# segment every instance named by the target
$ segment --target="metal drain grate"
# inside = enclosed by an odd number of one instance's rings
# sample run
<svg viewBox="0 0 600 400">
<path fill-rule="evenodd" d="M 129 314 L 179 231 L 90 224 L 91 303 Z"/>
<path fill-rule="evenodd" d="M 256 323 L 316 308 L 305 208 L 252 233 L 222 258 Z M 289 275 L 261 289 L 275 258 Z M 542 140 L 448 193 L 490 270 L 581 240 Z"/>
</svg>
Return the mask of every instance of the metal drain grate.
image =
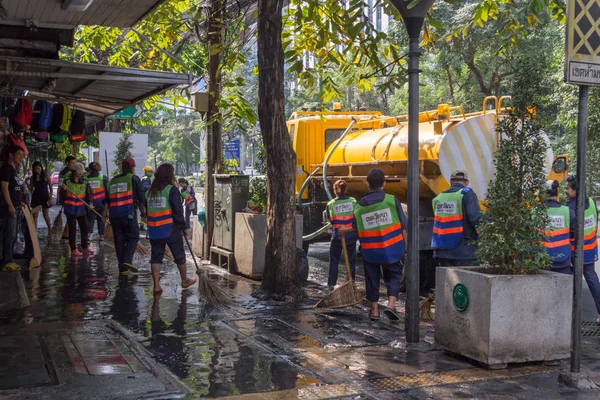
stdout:
<svg viewBox="0 0 600 400">
<path fill-rule="evenodd" d="M 596 321 L 582 321 L 581 325 L 582 327 L 582 336 L 585 337 L 600 337 L 600 325 L 597 324 Z"/>
</svg>

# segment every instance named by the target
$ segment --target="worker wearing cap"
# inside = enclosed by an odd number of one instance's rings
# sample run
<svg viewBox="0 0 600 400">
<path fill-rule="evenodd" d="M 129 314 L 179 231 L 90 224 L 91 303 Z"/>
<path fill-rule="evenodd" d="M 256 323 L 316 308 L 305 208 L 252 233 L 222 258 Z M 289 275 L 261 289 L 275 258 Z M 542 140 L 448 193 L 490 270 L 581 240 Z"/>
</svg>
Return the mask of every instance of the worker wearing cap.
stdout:
<svg viewBox="0 0 600 400">
<path fill-rule="evenodd" d="M 134 174 L 135 162 L 132 158 L 125 158 L 122 162 L 122 173 L 111 180 L 109 184 L 108 206 L 110 221 L 113 231 L 115 248 L 119 265 L 119 270 L 121 275 L 127 275 L 131 272 L 138 272 L 138 268 L 133 265 L 133 258 L 139 239 L 139 230 L 137 214 L 137 209 L 139 209 L 142 219 L 146 217 L 145 202 L 145 196 L 140 179 Z"/>
<path fill-rule="evenodd" d="M 380 282 L 382 270 L 388 294 L 388 308 L 382 312 L 392 321 L 397 322 L 401 320 L 395 310 L 396 301 L 399 294 L 402 275 L 402 260 L 405 254 L 406 232 L 407 220 L 400 203 L 394 196 L 383 192 L 385 184 L 385 174 L 381 169 L 373 168 L 368 172 L 367 179 L 369 193 L 358 201 L 354 214 L 355 219 L 354 223 L 355 228 L 349 230 L 344 228 L 338 229 L 338 233 L 344 236 L 357 232 L 361 245 L 364 266 L 366 290 L 366 298 L 371 304 L 369 315 L 370 320 L 378 320 L 380 316 L 378 307 Z"/>
<path fill-rule="evenodd" d="M 596 323 L 600 325 L 600 281 L 595 270 L 595 263 L 598 259 L 598 242 L 597 238 L 598 222 L 598 215 L 596 203 L 591 197 L 585 200 L 584 222 L 583 267 L 583 275 L 587 283 L 597 308 L 598 316 Z M 570 230 L 571 254 L 572 264 L 574 265 L 575 242 L 576 222 L 576 207 L 577 179 L 575 175 L 569 175 L 567 178 L 567 183 L 565 187 L 565 193 L 567 200 L 566 206 L 570 209 Z"/>
<path fill-rule="evenodd" d="M 546 209 L 549 219 L 549 224 L 544 232 L 546 239 L 544 244 L 552 260 L 552 264 L 551 271 L 560 273 L 571 274 L 571 245 L 570 241 L 571 219 L 571 213 L 568 207 L 561 205 L 558 201 L 558 194 L 559 182 L 556 180 L 549 180 L 544 185 L 544 189 L 546 193 Z"/>
<path fill-rule="evenodd" d="M 477 227 L 481 218 L 481 210 L 476 193 L 469 186 L 469 181 L 467 172 L 463 170 L 456 170 L 452 172 L 450 181 L 451 187 L 433 199 L 432 204 L 435 217 L 431 245 L 434 250 L 434 257 L 437 261 L 438 266 L 463 266 L 476 265 L 475 244 L 478 238 Z"/>
</svg>

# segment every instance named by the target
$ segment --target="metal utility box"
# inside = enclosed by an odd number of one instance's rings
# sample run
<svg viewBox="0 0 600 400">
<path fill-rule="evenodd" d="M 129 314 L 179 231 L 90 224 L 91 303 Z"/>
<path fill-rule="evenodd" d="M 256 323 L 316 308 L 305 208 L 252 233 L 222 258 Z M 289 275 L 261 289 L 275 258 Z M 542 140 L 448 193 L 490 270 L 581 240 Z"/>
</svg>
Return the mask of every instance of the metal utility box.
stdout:
<svg viewBox="0 0 600 400">
<path fill-rule="evenodd" d="M 227 268 L 232 270 L 235 232 L 235 213 L 241 211 L 246 208 L 249 200 L 249 176 L 245 175 L 238 175 L 221 174 L 214 175 L 215 181 L 214 225 L 214 237 L 213 244 L 211 248 L 211 262 L 216 265 L 225 266 L 222 260 L 223 256 L 227 258 Z"/>
</svg>

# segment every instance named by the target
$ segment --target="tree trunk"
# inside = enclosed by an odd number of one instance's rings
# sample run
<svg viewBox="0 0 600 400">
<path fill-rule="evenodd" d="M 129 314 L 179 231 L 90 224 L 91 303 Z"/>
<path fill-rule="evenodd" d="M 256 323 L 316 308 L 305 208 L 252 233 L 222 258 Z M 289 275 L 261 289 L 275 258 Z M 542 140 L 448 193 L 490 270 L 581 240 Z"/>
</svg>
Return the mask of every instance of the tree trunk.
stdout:
<svg viewBox="0 0 600 400">
<path fill-rule="evenodd" d="M 258 84 L 258 113 L 266 155 L 268 188 L 267 227 L 267 237 L 264 274 L 261 288 L 264 293 L 278 297 L 287 296 L 297 297 L 301 294 L 296 258 L 295 229 L 295 171 L 296 157 L 287 130 L 285 116 L 284 81 L 284 56 L 281 37 L 282 33 L 282 12 L 283 0 L 258 0 L 258 67 L 259 71 Z"/>
</svg>

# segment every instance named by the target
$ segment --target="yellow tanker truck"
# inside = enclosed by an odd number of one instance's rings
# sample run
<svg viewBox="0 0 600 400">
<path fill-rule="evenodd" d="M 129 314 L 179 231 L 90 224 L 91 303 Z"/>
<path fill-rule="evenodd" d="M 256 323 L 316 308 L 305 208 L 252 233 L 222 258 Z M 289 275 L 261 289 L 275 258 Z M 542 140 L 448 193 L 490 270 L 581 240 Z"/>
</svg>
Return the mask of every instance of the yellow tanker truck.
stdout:
<svg viewBox="0 0 600 400">
<path fill-rule="evenodd" d="M 310 242 L 327 236 L 327 227 L 322 214 L 330 196 L 333 182 L 343 178 L 348 184 L 347 194 L 358 199 L 368 192 L 366 177 L 369 170 L 374 167 L 382 169 L 386 175 L 386 192 L 393 194 L 402 202 L 406 203 L 407 187 L 407 170 L 408 122 L 406 116 L 388 117 L 374 111 L 342 112 L 338 103 L 332 112 L 297 112 L 293 114 L 287 124 L 297 159 L 296 182 L 296 195 L 304 216 L 305 251 Z M 422 260 L 425 268 L 431 263 L 432 253 L 430 246 L 434 218 L 431 201 L 434 197 L 448 188 L 451 171 L 458 169 L 466 170 L 470 178 L 470 185 L 481 200 L 485 199 L 489 183 L 494 175 L 493 156 L 498 144 L 496 126 L 498 121 L 509 109 L 502 104 L 511 100 L 508 96 L 498 98 L 492 96 L 484 98 L 482 110 L 478 112 L 466 113 L 461 108 L 442 104 L 436 110 L 420 113 L 419 119 L 420 221 L 420 244 Z M 568 160 L 566 155 L 555 156 L 546 137 L 548 146 L 546 161 L 549 178 L 561 181 L 566 177 Z"/>
</svg>

